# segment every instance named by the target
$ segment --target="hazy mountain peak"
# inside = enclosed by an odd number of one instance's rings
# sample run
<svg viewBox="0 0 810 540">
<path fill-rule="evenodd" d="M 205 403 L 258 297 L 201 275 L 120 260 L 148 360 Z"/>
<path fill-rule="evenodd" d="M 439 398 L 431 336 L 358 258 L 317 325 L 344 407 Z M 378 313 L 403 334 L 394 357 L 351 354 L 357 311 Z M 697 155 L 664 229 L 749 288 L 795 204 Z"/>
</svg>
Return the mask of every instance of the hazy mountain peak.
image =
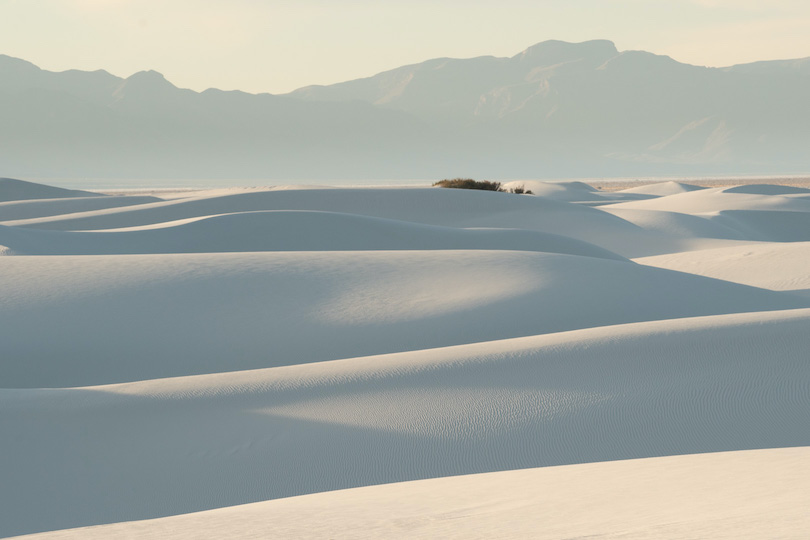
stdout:
<svg viewBox="0 0 810 540">
<path fill-rule="evenodd" d="M 142 82 L 170 84 L 161 73 L 153 70 L 147 70 L 145 71 L 140 71 L 135 73 L 126 79 L 127 82 L 134 82 L 138 83 Z"/>
<path fill-rule="evenodd" d="M 137 72 L 122 81 L 114 95 L 119 98 L 124 94 L 139 96 L 153 95 L 157 92 L 161 93 L 170 90 L 178 89 L 160 73 L 153 70 Z"/>
<path fill-rule="evenodd" d="M 547 40 L 532 46 L 512 58 L 522 62 L 529 62 L 533 64 L 550 63 L 558 63 L 572 60 L 583 59 L 606 60 L 618 54 L 615 44 L 608 40 L 594 40 L 578 43 L 574 43 L 556 40 Z"/>
<path fill-rule="evenodd" d="M 28 61 L 2 54 L 0 54 L 0 67 L 3 69 L 4 73 L 10 71 L 25 71 L 29 72 L 40 71 L 40 68 Z"/>
</svg>

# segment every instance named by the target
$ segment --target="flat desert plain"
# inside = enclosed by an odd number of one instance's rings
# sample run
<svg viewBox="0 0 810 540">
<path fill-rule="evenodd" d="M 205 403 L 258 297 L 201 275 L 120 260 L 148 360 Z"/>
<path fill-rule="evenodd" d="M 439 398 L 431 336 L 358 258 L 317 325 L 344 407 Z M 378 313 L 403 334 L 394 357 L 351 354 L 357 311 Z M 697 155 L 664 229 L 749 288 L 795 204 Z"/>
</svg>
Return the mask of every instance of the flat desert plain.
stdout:
<svg viewBox="0 0 810 540">
<path fill-rule="evenodd" d="M 580 182 L 519 182 L 531 195 L 425 187 L 391 188 L 271 187 L 107 196 L 3 178 L 0 194 L 0 536 L 28 535 L 32 538 L 808 538 L 810 518 L 810 189 L 774 183 L 711 187 L 669 182 L 605 191 Z"/>
</svg>

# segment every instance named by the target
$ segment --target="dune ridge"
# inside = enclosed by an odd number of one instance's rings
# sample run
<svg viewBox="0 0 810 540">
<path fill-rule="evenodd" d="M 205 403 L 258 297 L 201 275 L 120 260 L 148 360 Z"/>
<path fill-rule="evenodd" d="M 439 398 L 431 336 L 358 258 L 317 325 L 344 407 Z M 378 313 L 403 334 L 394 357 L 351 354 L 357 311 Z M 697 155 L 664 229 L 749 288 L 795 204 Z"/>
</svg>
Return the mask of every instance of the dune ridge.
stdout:
<svg viewBox="0 0 810 540">
<path fill-rule="evenodd" d="M 68 198 L 81 197 L 92 197 L 101 195 L 93 192 L 77 190 L 72 190 L 31 182 L 10 178 L 0 178 L 0 203 L 15 201 L 38 199 Z"/>
<path fill-rule="evenodd" d="M 715 538 L 758 539 L 767 537 L 802 538 L 797 532 L 810 527 L 810 518 L 805 510 L 810 503 L 810 472 L 806 469 L 810 458 L 809 448 L 790 448 L 644 459 L 450 477 L 345 490 L 243 505 L 140 522 L 132 522 L 39 534 L 28 538 L 56 540 L 108 538 L 132 533 L 143 539 L 183 538 L 218 539 L 256 537 L 293 536 L 297 538 L 320 538 L 340 532 L 340 537 L 353 539 L 394 538 L 491 538 L 496 537 L 554 539 L 596 534 L 603 538 L 637 539 L 698 537 L 710 531 Z M 752 495 L 750 485 L 762 486 L 760 492 Z"/>
<path fill-rule="evenodd" d="M 312 211 L 259 211 L 192 218 L 141 228 L 86 232 L 78 231 L 53 231 L 0 226 L 0 245 L 6 245 L 14 254 L 31 255 L 81 255 L 283 251 L 438 250 L 476 249 L 534 251 L 569 254 L 619 260 L 627 259 L 593 244 L 556 234 L 518 229 L 463 229 L 436 226 L 340 213 Z"/>
</svg>

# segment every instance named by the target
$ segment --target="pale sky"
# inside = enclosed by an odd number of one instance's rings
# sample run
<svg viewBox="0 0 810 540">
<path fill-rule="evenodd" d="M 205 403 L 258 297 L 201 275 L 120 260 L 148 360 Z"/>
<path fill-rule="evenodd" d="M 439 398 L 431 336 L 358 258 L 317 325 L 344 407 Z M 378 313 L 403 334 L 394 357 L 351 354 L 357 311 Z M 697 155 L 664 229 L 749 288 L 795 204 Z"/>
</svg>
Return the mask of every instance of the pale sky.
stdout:
<svg viewBox="0 0 810 540">
<path fill-rule="evenodd" d="M 699 65 L 722 66 L 761 60 L 810 56 L 810 0 L 414 0 L 404 1 L 382 0 L 0 0 L 0 54 L 23 58 L 49 70 L 104 69 L 123 78 L 141 70 L 154 69 L 178 86 L 200 90 L 211 87 L 259 92 L 283 93 L 308 84 L 327 84 L 371 75 L 402 65 L 437 57 L 511 56 L 537 42 L 552 39 L 575 41 L 610 39 L 621 50 L 640 49 L 671 56 L 680 61 Z"/>
</svg>

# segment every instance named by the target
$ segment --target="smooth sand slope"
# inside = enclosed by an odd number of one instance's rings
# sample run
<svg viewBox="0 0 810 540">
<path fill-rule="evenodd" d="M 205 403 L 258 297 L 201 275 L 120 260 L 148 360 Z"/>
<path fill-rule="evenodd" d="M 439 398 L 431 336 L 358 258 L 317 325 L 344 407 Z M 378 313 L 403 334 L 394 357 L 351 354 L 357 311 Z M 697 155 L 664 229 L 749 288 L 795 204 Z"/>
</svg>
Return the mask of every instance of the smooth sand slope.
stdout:
<svg viewBox="0 0 810 540">
<path fill-rule="evenodd" d="M 562 201 L 585 203 L 611 203 L 645 199 L 664 194 L 660 193 L 650 194 L 628 190 L 613 192 L 606 192 L 600 191 L 585 183 L 575 181 L 554 183 L 538 181 L 515 181 L 502 183 L 502 187 L 505 191 L 520 189 L 531 191 L 533 195 L 540 196 Z"/>
<path fill-rule="evenodd" d="M 459 249 L 535 251 L 578 255 L 618 260 L 627 259 L 600 247 L 565 236 L 521 229 L 458 229 L 340 213 L 308 211 L 262 211 L 221 215 L 167 223 L 136 230 L 129 229 L 98 232 L 47 231 L 0 225 L 0 244 L 10 249 L 6 254 L 25 255 L 75 255 L 230 252 L 273 251 L 354 251 L 377 250 L 455 250 Z"/>
<path fill-rule="evenodd" d="M 11 201 L 16 201 L 42 199 L 88 197 L 99 196 L 95 193 L 86 191 L 64 189 L 37 183 L 8 178 L 0 178 L 0 203 Z"/>
<path fill-rule="evenodd" d="M 443 476 L 552 465 L 713 451 L 810 445 L 806 422 L 810 390 L 806 352 L 810 349 L 810 309 L 641 323 L 463 346 L 304 365 L 78 389 L 3 390 L 0 394 L 5 458 L 1 466 L 5 488 L 0 504 L 6 513 L 4 533 L 20 533 L 160 516 L 334 489 Z"/>
<path fill-rule="evenodd" d="M 727 211 L 741 211 L 745 210 L 754 211 L 786 211 L 807 212 L 810 208 L 810 200 L 800 198 L 784 196 L 779 192 L 788 186 L 776 186 L 779 190 L 769 189 L 775 186 L 767 186 L 749 185 L 736 188 L 710 188 L 636 201 L 616 203 L 615 208 L 658 210 L 686 213 L 713 213 Z"/>
<path fill-rule="evenodd" d="M 159 198 L 148 196 L 108 196 L 97 195 L 88 197 L 72 197 L 4 202 L 0 203 L 0 222 L 13 221 L 64 215 L 104 209 L 160 202 Z"/>
<path fill-rule="evenodd" d="M 694 190 L 679 185 L 610 198 L 582 183 L 533 184 L 537 196 L 427 188 L 261 188 L 182 193 L 161 200 L 54 193 L 45 186 L 11 182 L 0 218 L 0 338 L 0 536 L 118 523 L 110 528 L 63 532 L 70 536 L 280 537 L 498 537 L 799 537 L 806 532 L 807 450 L 789 447 L 810 446 L 810 303 L 808 269 L 809 200 L 805 193 L 766 186 Z"/>
<path fill-rule="evenodd" d="M 810 242 L 797 242 L 793 243 L 763 243 L 643 258 L 637 261 L 646 265 L 675 270 L 773 290 L 801 292 L 810 292 Z"/>
<path fill-rule="evenodd" d="M 688 192 L 700 190 L 705 188 L 700 186 L 673 181 L 647 184 L 622 190 L 618 193 L 624 194 L 647 195 L 653 197 L 657 197 L 673 195 Z"/>
<path fill-rule="evenodd" d="M 810 241 L 810 190 L 787 186 L 748 185 L 728 188 L 714 188 L 691 191 L 639 201 L 623 202 L 601 207 L 604 211 L 633 223 L 649 231 L 670 232 L 679 236 L 773 242 L 789 242 Z"/>
<path fill-rule="evenodd" d="M 719 314 L 810 307 L 806 298 L 625 262 L 590 257 L 528 252 L 440 251 L 334 252 L 47 257 L 47 266 L 41 257 L 6 257 L 0 291 L 0 330 L 7 359 L 0 366 L 0 377 L 6 387 L 76 386 L 294 364 L 509 338 L 630 322 Z"/>
<path fill-rule="evenodd" d="M 317 188 L 256 191 L 252 192 L 208 193 L 155 203 L 32 219 L 4 221 L 0 224 L 41 230 L 84 231 L 154 226 L 180 220 L 228 214 L 277 210 L 317 211 L 357 215 L 454 228 L 496 228 L 521 229 L 562 235 L 592 243 L 625 256 L 653 255 L 680 251 L 684 243 L 681 239 L 645 230 L 623 219 L 590 207 L 545 197 L 477 191 L 434 188 L 393 188 L 333 189 Z"/>
<path fill-rule="evenodd" d="M 145 539 L 199 539 L 322 538 L 338 536 L 355 539 L 399 538 L 532 538 L 536 539 L 587 538 L 624 539 L 721 538 L 729 540 L 775 538 L 803 540 L 810 525 L 810 451 L 807 447 L 696 455 L 542 468 L 436 479 L 331 492 L 245 505 L 134 523 L 127 523 L 40 534 L 33 538 L 55 540 L 133 537 Z"/>
</svg>

